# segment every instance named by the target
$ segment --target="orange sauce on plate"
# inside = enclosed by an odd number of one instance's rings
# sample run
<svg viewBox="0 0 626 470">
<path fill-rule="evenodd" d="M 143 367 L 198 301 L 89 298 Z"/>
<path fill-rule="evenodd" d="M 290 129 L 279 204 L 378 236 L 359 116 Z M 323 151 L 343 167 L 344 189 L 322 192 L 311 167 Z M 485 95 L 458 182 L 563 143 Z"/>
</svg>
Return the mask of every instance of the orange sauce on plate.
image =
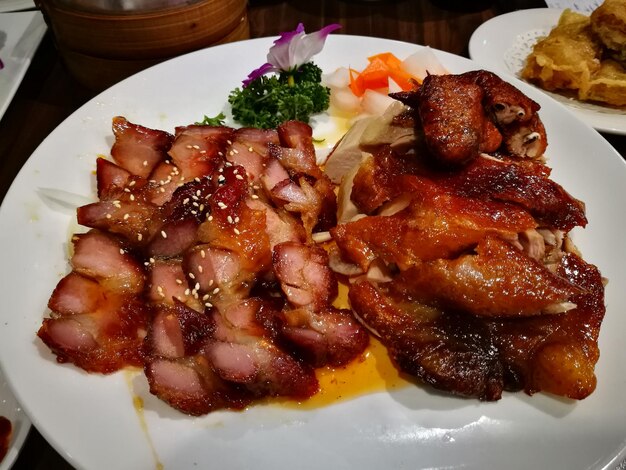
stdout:
<svg viewBox="0 0 626 470">
<path fill-rule="evenodd" d="M 326 367 L 315 370 L 321 388 L 317 394 L 308 399 L 301 401 L 279 399 L 271 401 L 290 408 L 307 409 L 313 409 L 362 396 L 371 393 L 394 390 L 414 384 L 401 376 L 398 370 L 389 358 L 386 348 L 374 337 L 370 335 L 370 345 L 361 355 L 349 364 L 339 368 Z M 338 308 L 348 308 L 348 286 L 339 282 L 339 294 L 333 305 Z"/>
</svg>

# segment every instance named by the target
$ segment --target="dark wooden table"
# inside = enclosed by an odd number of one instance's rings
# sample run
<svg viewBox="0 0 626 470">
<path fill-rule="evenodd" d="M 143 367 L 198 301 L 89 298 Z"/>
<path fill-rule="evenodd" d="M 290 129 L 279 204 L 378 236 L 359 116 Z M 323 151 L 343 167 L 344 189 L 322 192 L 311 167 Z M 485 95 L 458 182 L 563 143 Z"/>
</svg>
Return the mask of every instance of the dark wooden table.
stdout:
<svg viewBox="0 0 626 470">
<path fill-rule="evenodd" d="M 249 17 L 252 37 L 275 36 L 282 31 L 291 30 L 299 22 L 303 22 L 310 32 L 330 23 L 342 23 L 340 34 L 366 35 L 400 40 L 429 46 L 463 56 L 468 56 L 468 42 L 474 30 L 485 21 L 497 15 L 520 9 L 546 7 L 542 0 L 502 0 L 498 1 L 464 0 L 431 1 L 427 0 L 380 1 L 314 0 L 302 1 L 250 0 Z M 0 202 L 4 196 L 21 167 L 46 136 L 74 111 L 98 93 L 76 82 L 65 68 L 57 52 L 51 34 L 47 32 L 16 95 L 0 123 Z M 34 427 L 28 437 L 14 468 L 19 469 L 69 469 L 73 468 L 45 440 Z M 626 137 L 605 135 L 606 139 L 626 158 Z M 448 2 L 446 7 L 438 6 Z"/>
</svg>

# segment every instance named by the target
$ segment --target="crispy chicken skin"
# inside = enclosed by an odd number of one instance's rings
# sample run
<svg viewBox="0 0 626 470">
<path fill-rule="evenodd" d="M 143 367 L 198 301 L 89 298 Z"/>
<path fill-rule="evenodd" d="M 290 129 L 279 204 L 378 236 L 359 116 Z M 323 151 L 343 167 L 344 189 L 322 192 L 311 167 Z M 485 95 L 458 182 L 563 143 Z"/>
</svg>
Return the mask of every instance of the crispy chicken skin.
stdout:
<svg viewBox="0 0 626 470">
<path fill-rule="evenodd" d="M 487 119 L 483 109 L 482 103 L 484 92 L 479 86 L 451 75 L 428 75 L 419 90 L 418 105 L 417 110 L 421 121 L 427 147 L 435 158 L 442 164 L 451 166 L 464 164 L 474 158 L 478 154 L 485 131 Z"/>
<path fill-rule="evenodd" d="M 504 391 L 547 392 L 574 399 L 583 399 L 595 390 L 595 365 L 599 357 L 597 337 L 604 314 L 604 282 L 597 268 L 576 255 L 567 232 L 587 224 L 584 204 L 550 178 L 551 171 L 542 158 L 547 145 L 546 133 L 538 113 L 539 105 L 489 71 L 476 71 L 460 75 L 428 76 L 420 89 L 393 95 L 408 106 L 414 122 L 414 145 L 410 150 L 382 140 L 377 147 L 368 142 L 368 155 L 352 173 L 351 188 L 341 187 L 357 213 L 330 231 L 336 246 L 332 267 L 351 278 L 349 300 L 358 318 L 380 337 L 399 369 L 438 389 L 459 395 L 497 401 Z"/>
<path fill-rule="evenodd" d="M 515 87 L 489 71 L 479 70 L 457 75 L 428 75 L 419 89 L 390 95 L 414 109 L 419 124 L 416 132 L 422 134 L 434 162 L 445 167 L 459 167 L 472 161 L 482 152 L 491 153 L 501 148 L 513 156 L 535 159 L 541 158 L 547 147 L 547 137 L 542 123 L 537 113 L 541 107 Z"/>
<path fill-rule="evenodd" d="M 357 315 L 371 328 L 377 332 L 399 368 L 436 388 L 458 395 L 475 397 L 486 401 L 499 400 L 503 390 L 523 390 L 530 395 L 542 391 L 574 399 L 584 399 L 594 391 L 596 384 L 594 368 L 599 356 L 597 341 L 600 326 L 605 310 L 603 299 L 604 286 L 598 270 L 571 253 L 561 260 L 556 273 L 578 288 L 572 298 L 577 307 L 563 314 L 541 315 L 516 319 L 468 316 L 461 310 L 435 307 L 423 303 L 407 293 L 403 287 L 393 282 L 378 285 L 365 280 L 357 281 L 350 289 L 350 302 Z"/>
</svg>

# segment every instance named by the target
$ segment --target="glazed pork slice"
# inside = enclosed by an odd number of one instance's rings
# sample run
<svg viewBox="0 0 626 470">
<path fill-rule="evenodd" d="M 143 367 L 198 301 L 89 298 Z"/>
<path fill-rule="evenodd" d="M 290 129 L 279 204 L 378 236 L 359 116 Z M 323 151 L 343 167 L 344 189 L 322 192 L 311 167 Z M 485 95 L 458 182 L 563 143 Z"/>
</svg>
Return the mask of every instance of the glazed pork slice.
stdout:
<svg viewBox="0 0 626 470">
<path fill-rule="evenodd" d="M 115 138 L 111 153 L 115 161 L 122 167 L 134 175 L 146 178 L 159 163 L 167 158 L 167 152 L 170 148 L 174 139 L 172 135 L 164 131 L 147 128 L 130 122 L 124 117 L 118 116 L 113 118 L 112 127 Z"/>
<path fill-rule="evenodd" d="M 115 237 L 96 231 L 74 236 L 74 253 L 71 260 L 73 270 L 59 282 L 49 301 L 49 307 L 52 312 L 49 318 L 45 319 L 37 334 L 56 355 L 59 362 L 71 362 L 89 372 L 110 373 L 127 366 L 139 366 L 142 361 L 141 349 L 150 312 L 141 296 L 144 286 L 144 275 L 142 267 L 125 249 L 124 245 Z"/>
<path fill-rule="evenodd" d="M 262 309 L 271 308 L 263 300 L 256 298 L 248 298 L 211 313 L 216 326 L 213 339 L 204 349 L 204 354 L 222 379 L 242 385 L 256 397 L 271 396 L 283 396 L 297 398 L 308 398 L 317 392 L 318 384 L 314 370 L 277 346 L 271 339 L 271 333 L 266 331 L 257 319 Z"/>
<path fill-rule="evenodd" d="M 145 346 L 145 361 L 144 370 L 150 386 L 151 393 L 183 413 L 194 415 L 202 415 L 218 409 L 242 409 L 252 401 L 251 394 L 235 384 L 226 382 L 217 375 L 212 366 L 203 354 L 203 349 L 211 339 L 216 326 L 204 312 L 197 312 L 176 301 L 173 305 L 159 307 L 151 323 Z"/>
<path fill-rule="evenodd" d="M 362 353 L 369 343 L 368 335 L 364 328 L 357 322 L 349 310 L 342 310 L 334 308 L 331 303 L 337 295 L 337 281 L 329 266 L 329 256 L 323 248 L 299 243 L 289 242 L 276 245 L 273 254 L 273 264 L 274 272 L 290 306 L 286 306 L 272 318 L 266 318 L 280 337 L 290 345 L 298 354 L 315 367 L 345 365 Z"/>
</svg>

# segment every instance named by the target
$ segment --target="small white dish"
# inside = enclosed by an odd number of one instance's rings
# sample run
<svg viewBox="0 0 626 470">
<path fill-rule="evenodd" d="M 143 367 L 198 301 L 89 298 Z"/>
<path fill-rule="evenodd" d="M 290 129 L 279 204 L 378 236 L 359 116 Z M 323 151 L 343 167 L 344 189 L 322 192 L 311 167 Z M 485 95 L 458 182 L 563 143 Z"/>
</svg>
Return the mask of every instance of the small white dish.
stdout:
<svg viewBox="0 0 626 470">
<path fill-rule="evenodd" d="M 0 119 L 1 119 L 13 98 L 27 70 L 47 28 L 42 14 L 38 11 L 27 11 L 29 12 L 6 13 L 0 13 L 0 58 L 4 64 L 4 68 L 0 70 Z"/>
<path fill-rule="evenodd" d="M 11 421 L 12 429 L 12 435 L 8 450 L 4 458 L 0 462 L 0 470 L 9 470 L 16 459 L 31 427 L 31 423 L 14 396 L 0 369 L 0 415 Z"/>
<path fill-rule="evenodd" d="M 0 0 L 0 13 L 21 11 L 24 10 L 33 9 L 36 7 L 33 0 Z"/>
<path fill-rule="evenodd" d="M 493 70 L 512 74 L 519 78 L 526 59 L 538 39 L 549 34 L 550 30 L 556 25 L 563 10 L 545 8 L 537 9 L 521 10 L 495 17 L 481 25 L 473 34 L 469 43 L 469 53 L 471 58 L 482 66 Z M 626 135 L 626 111 L 594 104 L 583 102 L 554 93 L 543 90 L 542 91 L 566 106 L 574 114 L 579 118 L 601 132 Z"/>
</svg>

